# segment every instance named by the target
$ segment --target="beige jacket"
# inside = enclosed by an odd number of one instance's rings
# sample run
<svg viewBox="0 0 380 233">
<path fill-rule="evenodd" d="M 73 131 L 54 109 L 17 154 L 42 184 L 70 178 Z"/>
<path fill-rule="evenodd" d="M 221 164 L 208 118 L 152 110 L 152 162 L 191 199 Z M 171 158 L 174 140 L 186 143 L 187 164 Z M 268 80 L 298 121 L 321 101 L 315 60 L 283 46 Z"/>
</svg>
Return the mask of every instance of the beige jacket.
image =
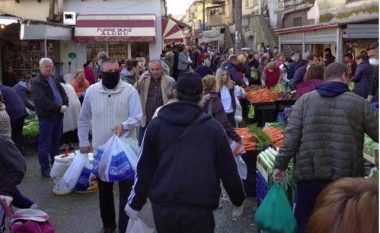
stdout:
<svg viewBox="0 0 380 233">
<path fill-rule="evenodd" d="M 146 111 L 146 106 L 149 88 L 151 77 L 149 77 L 144 80 L 138 80 L 135 84 L 135 86 L 138 92 L 139 92 L 141 104 L 143 115 L 141 122 L 141 127 L 146 127 L 146 116 L 147 118 Z M 167 91 L 168 84 L 171 82 L 175 82 L 175 80 L 171 77 L 164 74 L 163 73 L 161 80 L 161 89 L 163 101 L 163 104 L 166 104 L 168 102 Z"/>
</svg>

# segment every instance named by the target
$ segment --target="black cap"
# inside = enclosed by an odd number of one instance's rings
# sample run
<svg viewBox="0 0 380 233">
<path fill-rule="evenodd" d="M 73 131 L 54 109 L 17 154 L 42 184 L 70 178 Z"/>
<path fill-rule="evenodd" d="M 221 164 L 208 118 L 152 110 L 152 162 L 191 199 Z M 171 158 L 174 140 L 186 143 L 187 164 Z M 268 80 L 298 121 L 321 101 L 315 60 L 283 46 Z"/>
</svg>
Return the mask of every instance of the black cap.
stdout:
<svg viewBox="0 0 380 233">
<path fill-rule="evenodd" d="M 182 74 L 181 74 L 177 82 L 176 88 L 179 93 L 186 96 L 195 96 L 200 95 L 203 91 L 202 78 L 199 74 L 191 72 L 186 72 Z"/>
</svg>

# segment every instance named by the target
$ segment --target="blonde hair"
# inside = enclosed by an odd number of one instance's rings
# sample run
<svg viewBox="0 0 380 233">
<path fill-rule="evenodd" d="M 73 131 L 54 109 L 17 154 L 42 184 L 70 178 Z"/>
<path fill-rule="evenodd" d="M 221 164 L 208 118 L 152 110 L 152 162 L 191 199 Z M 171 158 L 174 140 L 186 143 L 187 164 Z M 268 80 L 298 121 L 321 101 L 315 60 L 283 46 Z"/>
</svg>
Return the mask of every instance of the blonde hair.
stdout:
<svg viewBox="0 0 380 233">
<path fill-rule="evenodd" d="M 231 79 L 227 69 L 225 67 L 221 67 L 219 68 L 218 68 L 215 75 L 216 79 L 216 92 L 220 92 L 220 91 L 224 85 L 229 89 L 230 89 L 234 87 L 234 83 Z M 225 72 L 227 73 L 227 79 L 225 85 L 223 82 L 222 77 L 222 73 Z"/>
<path fill-rule="evenodd" d="M 211 75 L 207 75 L 202 79 L 203 89 L 204 94 L 206 94 L 210 93 L 213 89 L 214 88 L 216 87 L 216 80 L 215 76 Z"/>
<path fill-rule="evenodd" d="M 245 56 L 242 54 L 237 57 L 238 62 L 243 63 L 241 64 L 245 64 L 247 60 Z"/>
<path fill-rule="evenodd" d="M 78 70 L 77 71 L 75 75 L 74 78 L 75 79 L 82 73 L 84 73 L 84 70 L 80 69 Z"/>
</svg>

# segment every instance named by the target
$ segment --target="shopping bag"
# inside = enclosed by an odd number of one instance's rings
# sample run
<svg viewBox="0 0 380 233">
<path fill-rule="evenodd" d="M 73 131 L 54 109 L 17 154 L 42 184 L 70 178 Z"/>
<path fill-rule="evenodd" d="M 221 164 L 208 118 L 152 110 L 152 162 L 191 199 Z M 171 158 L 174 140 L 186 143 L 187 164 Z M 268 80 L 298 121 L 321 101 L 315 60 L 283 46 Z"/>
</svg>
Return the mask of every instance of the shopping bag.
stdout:
<svg viewBox="0 0 380 233">
<path fill-rule="evenodd" d="M 236 162 L 239 175 L 242 180 L 246 180 L 247 178 L 247 166 L 245 162 L 244 161 L 241 156 L 234 156 Z"/>
<path fill-rule="evenodd" d="M 63 181 L 65 185 L 68 189 L 73 189 L 76 185 L 84 167 L 89 164 L 89 160 L 87 155 L 81 154 L 76 154 L 73 160 L 73 161 L 65 173 L 63 177 Z"/>
<path fill-rule="evenodd" d="M 89 187 L 91 182 L 90 178 L 92 170 L 92 167 L 88 164 L 84 167 L 83 167 L 82 171 L 74 188 L 74 190 L 79 191 L 86 191 L 88 187 Z"/>
<path fill-rule="evenodd" d="M 255 218 L 257 225 L 260 229 L 273 233 L 294 233 L 297 228 L 297 223 L 288 200 L 283 186 L 278 183 L 273 184 L 273 185 L 268 193 L 259 207 L 256 211 Z"/>
<path fill-rule="evenodd" d="M 68 155 L 64 154 L 58 155 L 54 157 L 54 161 L 50 174 L 51 177 L 55 178 L 62 177 L 69 167 L 74 157 L 74 153 L 69 153 Z"/>
<path fill-rule="evenodd" d="M 102 180 L 108 182 L 116 181 L 121 180 L 130 179 L 134 177 L 137 165 L 138 160 L 136 150 L 135 145 L 132 145 L 132 141 L 122 139 L 115 135 L 114 135 L 102 146 L 98 148 L 94 161 L 93 173 L 97 176 Z"/>
<path fill-rule="evenodd" d="M 150 228 L 139 218 L 135 220 L 131 219 L 130 218 L 128 224 L 127 228 L 126 233 L 153 233 L 154 231 L 154 230 Z"/>
</svg>

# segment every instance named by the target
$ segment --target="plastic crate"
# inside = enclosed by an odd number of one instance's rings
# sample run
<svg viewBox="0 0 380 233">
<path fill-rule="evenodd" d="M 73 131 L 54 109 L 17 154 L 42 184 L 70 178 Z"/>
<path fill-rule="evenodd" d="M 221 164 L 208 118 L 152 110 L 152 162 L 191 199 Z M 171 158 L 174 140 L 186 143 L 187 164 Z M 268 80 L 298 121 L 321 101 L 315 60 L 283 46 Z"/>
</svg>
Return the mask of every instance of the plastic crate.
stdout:
<svg viewBox="0 0 380 233">
<path fill-rule="evenodd" d="M 259 170 L 256 170 L 256 190 L 257 206 L 259 206 L 265 197 L 268 191 L 268 184 L 266 180 L 260 172 Z"/>
</svg>

